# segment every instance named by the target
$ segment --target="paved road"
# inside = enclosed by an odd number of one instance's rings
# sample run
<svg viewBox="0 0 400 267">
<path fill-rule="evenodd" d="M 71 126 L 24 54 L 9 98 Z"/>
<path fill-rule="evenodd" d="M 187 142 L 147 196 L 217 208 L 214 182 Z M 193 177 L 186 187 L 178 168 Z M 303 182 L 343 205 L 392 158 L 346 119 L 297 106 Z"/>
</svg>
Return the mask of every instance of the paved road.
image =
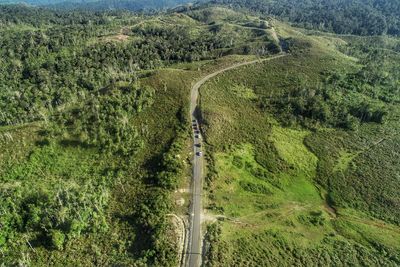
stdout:
<svg viewBox="0 0 400 267">
<path fill-rule="evenodd" d="M 197 155 L 202 149 L 202 147 L 197 147 L 198 144 L 201 144 L 201 136 L 196 137 L 195 129 L 193 129 L 194 147 L 193 175 L 192 186 L 192 201 L 190 209 L 190 225 L 187 249 L 187 260 L 185 265 L 191 267 L 197 267 L 201 265 L 202 255 L 202 242 L 201 225 L 202 203 L 202 187 L 203 165 L 203 157 Z M 282 54 L 268 58 L 239 63 L 238 63 L 228 67 L 209 74 L 199 81 L 192 87 L 191 94 L 191 101 L 190 108 L 192 123 L 192 129 L 194 124 L 200 127 L 196 112 L 198 96 L 199 94 L 199 88 L 210 79 L 226 71 L 243 66 L 274 59 L 284 56 L 286 54 Z"/>
</svg>

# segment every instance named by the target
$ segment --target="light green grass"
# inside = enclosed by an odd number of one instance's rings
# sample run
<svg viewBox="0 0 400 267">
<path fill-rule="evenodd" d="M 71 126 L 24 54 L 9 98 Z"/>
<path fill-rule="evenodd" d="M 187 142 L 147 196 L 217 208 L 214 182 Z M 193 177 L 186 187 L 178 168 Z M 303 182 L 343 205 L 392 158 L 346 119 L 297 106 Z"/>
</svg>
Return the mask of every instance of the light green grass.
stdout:
<svg viewBox="0 0 400 267">
<path fill-rule="evenodd" d="M 301 138 L 297 146 L 301 148 L 290 157 L 304 169 L 299 168 L 289 175 L 284 173 L 276 175 L 269 173 L 264 177 L 256 177 L 252 171 L 256 169 L 266 170 L 254 160 L 254 148 L 248 144 L 238 146 L 232 151 L 228 153 L 216 153 L 216 166 L 218 174 L 215 190 L 216 204 L 224 208 L 224 215 L 227 219 L 223 222 L 223 236 L 224 240 L 235 239 L 239 236 L 245 236 L 249 233 L 263 231 L 267 229 L 276 229 L 301 243 L 306 244 L 310 240 L 319 240 L 323 238 L 323 232 L 331 231 L 331 226 L 327 224 L 315 226 L 304 225 L 300 218 L 309 216 L 312 212 L 320 212 L 323 219 L 329 216 L 324 212 L 323 203 L 308 174 L 315 172 L 316 164 L 304 165 L 304 156 L 313 158 L 314 163 L 316 162 L 313 155 L 301 146 Z M 304 136 L 304 133 L 291 131 L 286 134 L 284 129 L 279 129 L 280 134 L 274 138 L 278 146 L 283 146 L 287 138 Z M 282 188 L 277 188 L 272 180 L 279 180 Z M 243 184 L 252 186 L 259 190 L 251 191 Z M 305 166 L 313 169 L 304 170 Z"/>
<path fill-rule="evenodd" d="M 312 153 L 304 146 L 303 141 L 306 136 L 310 134 L 308 131 L 304 131 L 285 128 L 277 127 L 274 127 L 270 138 L 274 143 L 281 157 L 287 161 L 291 165 L 296 167 L 300 171 L 305 173 L 311 178 L 315 175 L 315 171 L 317 164 L 318 158 Z"/>
<path fill-rule="evenodd" d="M 232 92 L 237 96 L 243 98 L 252 100 L 257 99 L 257 96 L 251 88 L 247 87 L 244 85 L 236 85 L 232 87 Z"/>
</svg>

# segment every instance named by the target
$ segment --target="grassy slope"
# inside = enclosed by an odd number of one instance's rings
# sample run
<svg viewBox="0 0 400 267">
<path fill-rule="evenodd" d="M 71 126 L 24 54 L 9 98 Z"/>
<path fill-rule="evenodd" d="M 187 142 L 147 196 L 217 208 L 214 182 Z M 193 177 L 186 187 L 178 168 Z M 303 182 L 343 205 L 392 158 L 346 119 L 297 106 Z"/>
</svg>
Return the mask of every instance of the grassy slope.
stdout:
<svg viewBox="0 0 400 267">
<path fill-rule="evenodd" d="M 18 127 L 2 127 L 1 132 L 3 149 L 0 153 L 0 176 L 4 182 L 1 187 L 3 194 L 9 194 L 11 188 L 18 186 L 22 195 L 31 193 L 31 188 L 55 191 L 61 184 L 77 187 L 87 185 L 94 190 L 93 195 L 104 191 L 107 195 L 104 210 L 108 227 L 98 233 L 89 233 L 70 239 L 62 251 L 52 250 L 41 244 L 30 243 L 35 248 L 34 253 L 25 239 L 31 240 L 34 236 L 16 237 L 15 249 L 8 255 L 10 260 L 24 254 L 30 255 L 30 263 L 37 267 L 50 262 L 57 264 L 80 264 L 88 266 L 92 264 L 133 264 L 140 255 L 141 249 L 146 248 L 145 237 L 140 232 L 132 216 L 152 182 L 150 178 L 162 169 L 160 162 L 162 157 L 168 150 L 182 124 L 187 113 L 190 88 L 195 80 L 214 70 L 247 59 L 241 56 L 231 56 L 219 60 L 185 64 L 176 64 L 169 68 L 152 71 L 139 81 L 156 89 L 153 107 L 142 111 L 133 121 L 145 142 L 144 147 L 137 156 L 137 162 L 131 162 L 125 171 L 120 170 L 121 159 L 106 156 L 94 149 L 82 147 L 78 144 L 63 142 L 59 140 L 52 140 L 50 145 L 43 133 L 47 126 L 43 123 L 31 124 Z M 182 160 L 187 164 L 190 150 L 183 150 Z M 187 182 L 182 176 L 183 185 Z"/>
<path fill-rule="evenodd" d="M 376 165 L 389 155 L 382 153 L 385 145 L 393 158 L 397 152 L 388 145 L 394 145 L 396 139 L 392 138 L 359 155 L 355 147 L 359 147 L 360 143 L 352 143 L 355 139 L 343 132 L 330 129 L 321 129 L 315 133 L 304 130 L 281 128 L 270 115 L 261 112 L 253 100 L 255 95 L 268 95 L 300 85 L 318 84 L 323 77 L 324 71 L 333 70 L 350 71 L 358 68 L 356 60 L 337 51 L 336 46 L 345 42 L 334 36 L 306 36 L 277 22 L 276 30 L 283 37 L 296 38 L 298 42 L 312 44 L 309 48 L 293 55 L 223 74 L 204 86 L 201 91 L 201 101 L 205 126 L 204 130 L 209 153 L 213 153 L 215 173 L 209 185 L 209 208 L 224 217 L 220 225 L 221 234 L 211 244 L 209 263 L 214 266 L 251 265 L 335 265 L 339 264 L 398 265 L 400 231 L 398 227 L 372 217 L 356 209 L 347 208 L 343 205 L 351 195 L 345 192 L 336 213 L 325 201 L 325 189 L 314 180 L 321 176 L 330 176 L 326 162 L 334 161 L 333 168 L 350 172 L 370 173 L 371 182 L 378 177 Z M 363 138 L 364 142 L 371 143 L 378 141 L 375 126 L 364 125 L 355 136 L 371 133 Z M 395 177 L 396 159 L 384 163 L 389 173 L 387 177 Z M 339 199 L 346 182 L 336 182 L 335 198 Z M 386 129 L 393 129 L 397 124 L 393 120 Z M 348 150 L 339 148 L 341 143 L 348 143 Z M 380 192 L 389 192 L 390 188 L 382 188 Z M 356 183 L 357 178 L 353 176 L 350 180 Z M 323 149 L 323 153 L 312 147 Z M 387 178 L 383 184 L 387 185 Z"/>
<path fill-rule="evenodd" d="M 307 37 L 292 29 L 274 22 L 279 36 L 296 38 L 313 44 L 302 53 L 254 66 L 250 66 L 224 74 L 202 89 L 202 105 L 205 122 L 205 131 L 210 152 L 215 152 L 215 162 L 218 176 L 211 186 L 210 206 L 226 217 L 222 229 L 222 241 L 216 245 L 216 265 L 250 264 L 283 263 L 311 263 L 317 258 L 331 259 L 343 254 L 345 259 L 358 258 L 363 253 L 375 253 L 370 247 L 376 240 L 383 250 L 391 253 L 400 247 L 398 227 L 393 226 L 352 209 L 340 209 L 338 218 L 325 204 L 323 191 L 318 189 L 312 179 L 321 172 L 321 159 L 328 158 L 336 170 L 349 171 L 356 161 L 361 165 L 370 158 L 362 158 L 347 146 L 325 151 L 309 144 L 314 143 L 320 144 L 330 140 L 329 132 L 316 134 L 300 129 L 289 130 L 281 128 L 271 116 L 261 112 L 253 102 L 259 95 L 268 95 L 271 90 L 283 90 L 300 82 L 317 83 L 324 69 L 357 69 L 356 61 L 338 52 L 334 46 L 344 42 L 334 36 Z M 104 195 L 104 211 L 108 227 L 96 233 L 87 233 L 69 241 L 63 251 L 47 250 L 43 245 L 32 243 L 36 252 L 32 250 L 26 240 L 32 240 L 32 236 L 18 237 L 12 257 L 17 258 L 26 263 L 28 254 L 31 264 L 40 266 L 46 263 L 86 265 L 134 264 L 146 244 L 132 216 L 151 185 L 151 176 L 161 169 L 160 160 L 175 138 L 187 108 L 189 90 L 193 80 L 211 71 L 253 57 L 231 56 L 218 60 L 179 64 L 153 72 L 140 81 L 155 88 L 155 102 L 151 108 L 143 111 L 134 121 L 145 142 L 144 149 L 140 151 L 136 163 L 130 163 L 127 170 L 119 171 L 120 160 L 103 155 L 94 150 L 53 140 L 51 145 L 42 142 L 41 130 L 47 127 L 43 124 L 33 124 L 15 128 L 2 128 L 0 132 L 6 141 L 1 143 L 0 160 L 0 177 L 5 180 L 0 189 L 2 194 L 8 194 L 10 188 L 20 188 L 19 194 L 30 194 L 32 188 L 54 191 L 62 185 L 73 188 L 81 188 L 84 194 Z M 208 17 L 206 22 L 225 20 L 220 30 L 228 37 L 243 35 L 254 43 L 266 38 L 273 41 L 270 29 L 265 36 L 257 37 L 257 31 L 245 31 L 246 17 L 222 8 Z M 193 36 L 199 35 L 206 28 L 210 28 L 182 14 L 147 20 L 150 26 L 172 25 L 177 21 L 191 27 Z M 119 28 L 108 36 L 91 41 L 113 41 L 119 32 Z M 188 152 L 182 152 L 182 159 L 187 162 Z M 366 256 L 366 262 L 376 260 L 371 256 Z M 243 45 L 243 40 L 239 39 L 237 43 L 240 49 Z M 374 154 L 374 149 L 360 156 Z M 321 254 L 320 246 L 328 251 Z M 332 140 L 331 145 L 335 146 L 338 140 Z M 356 242 L 366 247 L 358 248 Z M 392 144 L 399 144 L 394 138 Z M 391 143 L 383 143 L 390 147 Z"/>
<path fill-rule="evenodd" d="M 213 71 L 240 61 L 255 58 L 252 56 L 230 56 L 220 59 L 196 62 L 175 64 L 168 67 L 144 72 L 140 82 L 155 89 L 154 104 L 137 115 L 132 121 L 144 142 L 144 147 L 139 152 L 134 162 L 125 162 L 121 159 L 105 155 L 95 149 L 82 146 L 78 143 L 49 138 L 43 134 L 48 126 L 44 122 L 13 128 L 1 128 L 0 177 L 2 183 L 0 190 L 3 196 L 11 196 L 16 193 L 15 188 L 20 196 L 34 195 L 39 188 L 51 195 L 64 187 L 88 198 L 102 196 L 101 216 L 105 221 L 101 221 L 97 218 L 89 219 L 94 223 L 99 224 L 98 231 L 84 233 L 79 236 L 69 237 L 63 248 L 59 250 L 49 247 L 49 242 L 36 237 L 34 231 L 28 234 L 17 233 L 9 240 L 2 240 L 0 235 L 0 245 L 4 242 L 12 242 L 11 249 L 5 252 L 5 262 L 27 264 L 38 266 L 50 263 L 55 265 L 68 264 L 89 266 L 118 264 L 125 265 L 141 264 L 136 260 L 142 257 L 141 251 L 147 248 L 146 234 L 142 233 L 134 215 L 153 187 L 153 177 L 164 168 L 161 163 L 164 154 L 168 152 L 179 131 L 185 126 L 190 88 L 194 80 Z M 225 39 L 236 36 L 235 43 L 240 51 L 245 43 L 271 39 L 268 32 L 259 33 L 255 30 L 245 28 L 234 23 L 243 21 L 244 17 L 233 16 L 230 23 L 215 29 L 184 14 L 168 14 L 160 16 L 148 17 L 138 23 L 138 18 L 126 16 L 111 27 L 104 30 L 102 36 L 90 38 L 86 44 L 88 47 L 97 42 L 107 42 L 128 43 L 138 37 L 130 30 L 139 27 L 160 28 L 181 26 L 189 29 L 190 37 L 201 36 L 211 30 L 216 31 Z M 187 169 L 190 150 L 183 148 L 180 155 Z M 217 54 L 234 53 L 230 51 L 217 50 Z M 99 208 L 89 202 L 88 207 L 93 210 Z M 23 26 L 9 31 L 26 30 Z M 124 73 L 125 77 L 131 77 L 132 73 Z M 182 177 L 182 185 L 188 182 Z M 178 212 L 183 212 L 183 208 L 177 208 Z M 179 199 L 179 192 L 173 196 Z M 68 109 L 68 103 L 64 108 Z"/>
</svg>

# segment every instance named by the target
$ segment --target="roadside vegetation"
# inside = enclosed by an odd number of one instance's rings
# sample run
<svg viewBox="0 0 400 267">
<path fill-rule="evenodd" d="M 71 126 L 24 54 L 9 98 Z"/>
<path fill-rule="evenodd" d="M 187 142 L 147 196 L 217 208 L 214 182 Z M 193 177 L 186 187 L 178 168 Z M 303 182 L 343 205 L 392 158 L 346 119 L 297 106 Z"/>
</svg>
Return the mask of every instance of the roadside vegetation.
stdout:
<svg viewBox="0 0 400 267">
<path fill-rule="evenodd" d="M 211 152 L 207 184 L 209 193 L 207 208 L 220 220 L 216 223 L 209 225 L 206 237 L 208 244 L 207 266 L 284 265 L 380 265 L 395 266 L 399 264 L 400 244 L 396 241 L 399 237 L 398 224 L 398 186 L 397 180 L 398 166 L 398 98 L 397 54 L 390 47 L 399 40 L 383 36 L 378 38 L 388 44 L 384 47 L 378 46 L 367 38 L 351 37 L 341 39 L 334 35 L 307 35 L 282 24 L 276 24 L 276 30 L 279 37 L 286 41 L 290 52 L 287 56 L 225 73 L 206 84 L 201 90 L 201 104 L 207 150 Z"/>
<path fill-rule="evenodd" d="M 191 154 L 190 144 L 189 97 L 193 82 L 212 72 L 239 62 L 272 56 L 281 53 L 282 57 L 228 71 L 207 82 L 200 90 L 201 123 L 208 169 L 206 179 L 207 200 L 205 207 L 219 220 L 207 226 L 207 252 L 205 264 L 209 266 L 310 265 L 400 266 L 399 159 L 400 144 L 399 39 L 384 34 L 398 35 L 396 13 L 387 6 L 366 7 L 357 1 L 352 10 L 367 10 L 372 19 L 365 24 L 346 22 L 347 14 L 339 21 L 318 24 L 314 11 L 298 17 L 309 6 L 298 4 L 296 12 L 287 14 L 284 1 L 273 9 L 251 13 L 262 1 L 214 1 L 232 6 L 210 4 L 180 7 L 171 12 L 137 13 L 115 10 L 98 12 L 75 10 L 70 12 L 17 5 L 0 5 L 0 265 L 43 266 L 175 266 L 179 263 L 177 238 L 170 214 L 185 213 L 185 204 L 178 206 L 175 199 L 189 182 Z M 334 1 L 331 12 L 337 12 L 342 6 Z M 277 19 L 287 20 L 300 28 L 295 28 Z M 349 33 L 363 35 L 339 35 L 335 33 Z"/>
<path fill-rule="evenodd" d="M 267 30 L 248 29 L 240 25 L 246 18 L 241 16 L 227 24 L 210 26 L 192 14 L 175 13 L 140 16 L 125 11 L 97 12 L 75 11 L 71 13 L 21 6 L 0 6 L 1 37 L 0 44 L 0 100 L 0 194 L 1 226 L 0 241 L 1 265 L 103 265 L 174 266 L 179 262 L 176 232 L 169 215 L 183 207 L 176 207 L 174 192 L 186 181 L 190 158 L 187 147 L 189 138 L 188 103 L 191 83 L 206 73 L 252 56 L 277 53 L 268 46 L 275 41 Z"/>
</svg>

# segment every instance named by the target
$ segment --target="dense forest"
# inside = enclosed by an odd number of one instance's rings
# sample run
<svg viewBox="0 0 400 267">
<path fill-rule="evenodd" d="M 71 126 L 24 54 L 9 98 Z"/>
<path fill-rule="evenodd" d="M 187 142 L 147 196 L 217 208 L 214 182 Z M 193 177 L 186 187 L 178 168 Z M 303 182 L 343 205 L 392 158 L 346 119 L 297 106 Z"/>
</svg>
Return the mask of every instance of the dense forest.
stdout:
<svg viewBox="0 0 400 267">
<path fill-rule="evenodd" d="M 386 34 L 395 35 L 400 35 L 400 3 L 396 0 L 347 0 L 343 1 L 339 0 L 315 0 L 307 1 L 285 0 L 274 1 L 258 0 L 213 0 L 212 3 L 226 4 L 233 7 L 249 9 L 267 15 L 272 15 L 282 20 L 290 21 L 296 25 L 302 27 L 328 31 L 332 31 L 339 34 L 378 35 Z"/>
<path fill-rule="evenodd" d="M 55 4 L 51 2 L 45 4 L 47 7 L 59 9 L 79 9 L 99 11 L 100 10 L 119 10 L 142 11 L 146 11 L 165 10 L 176 6 L 185 4 L 191 1 L 186 0 L 150 0 L 146 1 L 134 0 L 123 0 L 113 1 L 102 0 L 98 1 L 83 1 L 79 3 L 70 2 L 66 1 Z"/>
<path fill-rule="evenodd" d="M 394 0 L 387 0 L 383 1 L 375 0 L 348 0 L 344 1 L 336 0 L 320 0 L 304 1 L 286 0 L 282 1 L 248 0 L 243 1 L 233 0 L 213 0 L 211 1 L 195 1 L 195 6 L 199 6 L 219 4 L 226 5 L 232 8 L 236 8 L 250 10 L 257 13 L 269 16 L 274 16 L 282 20 L 288 21 L 300 27 L 326 31 L 331 31 L 340 34 L 373 35 L 380 35 L 384 34 L 395 35 L 400 35 L 400 6 L 398 1 Z M 63 10 L 73 10 L 73 9 L 98 11 L 105 10 L 131 10 L 131 11 L 164 9 L 186 4 L 190 1 L 181 0 L 145 1 L 120 0 L 116 1 L 61 1 L 57 2 L 51 1 L 27 1 L 27 3 L 34 5 L 40 5 Z M 16 3 L 12 1 L 7 1 L 3 3 Z"/>
<path fill-rule="evenodd" d="M 192 35 L 190 25 L 163 25 L 152 23 L 135 26 L 134 24 L 140 18 L 130 19 L 129 23 L 134 25 L 124 31 L 124 37 L 135 36 L 134 40 L 128 43 L 100 42 L 94 40 L 100 36 L 107 36 L 112 29 L 119 26 L 125 19 L 129 18 L 129 13 L 120 12 L 94 13 L 78 11 L 71 13 L 16 6 L 0 6 L 0 20 L 2 25 L 7 25 L 11 28 L 2 30 L 2 37 L 0 41 L 1 52 L 1 99 L 2 115 L 0 121 L 0 125 L 9 125 L 38 119 L 46 111 L 55 109 L 74 99 L 87 95 L 116 81 L 133 81 L 135 72 L 167 65 L 175 62 L 211 59 L 225 54 L 222 49 L 234 48 L 240 40 L 227 38 L 227 34 L 223 29 L 207 28 L 200 29 L 201 34 Z M 29 31 L 29 26 L 39 28 Z"/>
<path fill-rule="evenodd" d="M 34 0 L 17 1 L 13 0 L 1 0 L 0 4 L 6 4 L 25 3 L 30 5 L 39 6 L 45 6 L 50 8 L 63 9 L 76 9 L 95 10 L 124 9 L 133 11 L 166 9 L 191 2 L 187 0 L 149 0 L 145 1 L 135 0 L 119 0 L 115 1 L 99 0 Z"/>
</svg>

